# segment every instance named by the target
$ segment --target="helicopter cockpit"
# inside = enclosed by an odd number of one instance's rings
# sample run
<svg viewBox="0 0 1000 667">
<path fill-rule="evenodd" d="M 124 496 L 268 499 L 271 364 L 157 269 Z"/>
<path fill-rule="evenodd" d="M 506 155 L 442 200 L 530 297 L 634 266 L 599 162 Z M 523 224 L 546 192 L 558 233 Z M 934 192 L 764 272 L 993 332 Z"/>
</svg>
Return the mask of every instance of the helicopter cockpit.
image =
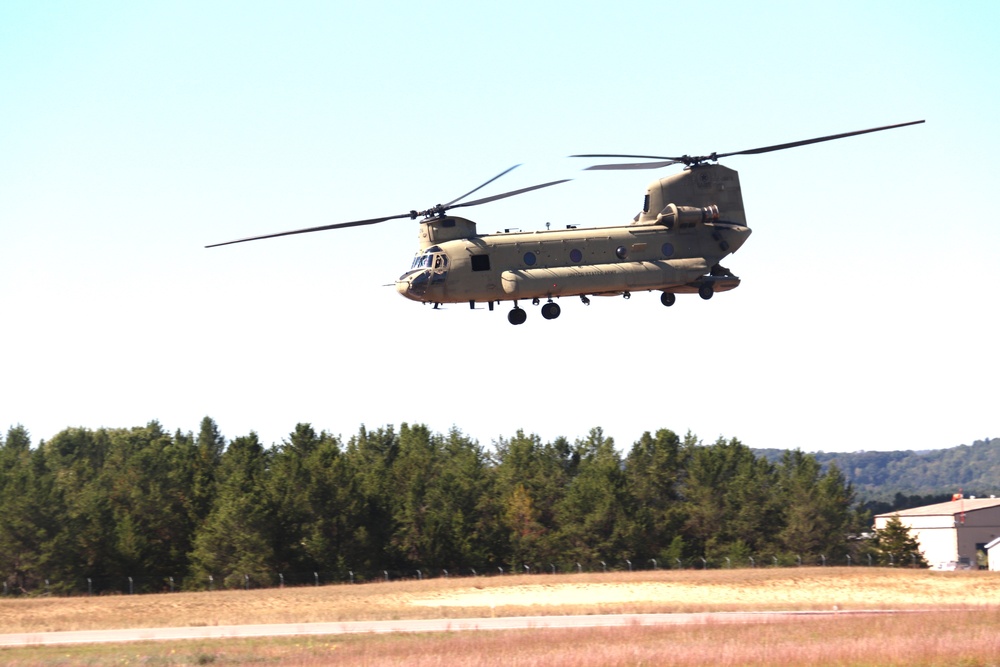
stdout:
<svg viewBox="0 0 1000 667">
<path fill-rule="evenodd" d="M 448 262 L 447 255 L 441 252 L 439 247 L 434 246 L 416 254 L 410 268 L 411 271 L 422 269 L 433 269 L 437 271 L 446 270 Z"/>
<path fill-rule="evenodd" d="M 438 246 L 432 246 L 416 254 L 409 270 L 398 278 L 396 282 L 397 291 L 408 298 L 420 301 L 436 300 L 434 292 L 442 290 L 447 277 L 448 257 Z"/>
</svg>

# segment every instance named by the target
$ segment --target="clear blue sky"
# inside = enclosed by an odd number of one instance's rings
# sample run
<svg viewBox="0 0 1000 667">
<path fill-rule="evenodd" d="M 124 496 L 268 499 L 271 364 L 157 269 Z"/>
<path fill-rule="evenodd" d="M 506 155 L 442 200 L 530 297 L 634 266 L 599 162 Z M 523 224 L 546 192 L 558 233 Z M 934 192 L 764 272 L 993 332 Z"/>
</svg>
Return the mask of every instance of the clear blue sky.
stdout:
<svg viewBox="0 0 1000 667">
<path fill-rule="evenodd" d="M 1000 4 L 992 2 L 659 2 L 210 2 L 4 2 L 0 9 L 0 428 L 23 423 L 37 442 L 67 427 L 131 427 L 157 419 L 168 429 L 197 430 L 201 417 L 211 415 L 229 439 L 256 430 L 267 444 L 280 441 L 301 421 L 349 438 L 359 427 L 421 422 L 442 433 L 454 425 L 485 444 L 523 428 L 546 439 L 582 437 L 599 425 L 625 449 L 645 431 L 667 428 L 703 438 L 737 437 L 750 446 L 835 451 L 948 447 L 998 435 L 997 180 L 1000 157 Z M 639 208 L 648 182 L 671 172 L 586 173 L 565 155 L 583 152 L 694 154 L 731 151 L 918 119 L 925 125 L 723 162 L 740 173 L 752 238 L 726 265 L 744 280 L 740 288 L 705 302 L 692 295 L 666 310 L 653 292 L 622 299 L 564 300 L 561 318 L 546 322 L 532 309 L 524 326 L 509 326 L 504 313 L 453 306 L 434 312 L 384 287 L 410 265 L 417 229 L 410 220 L 206 250 L 206 244 L 257 234 L 399 213 L 450 200 L 516 162 L 525 164 L 482 195 L 571 176 L 571 183 L 466 211 L 485 230 L 627 223 Z"/>
</svg>

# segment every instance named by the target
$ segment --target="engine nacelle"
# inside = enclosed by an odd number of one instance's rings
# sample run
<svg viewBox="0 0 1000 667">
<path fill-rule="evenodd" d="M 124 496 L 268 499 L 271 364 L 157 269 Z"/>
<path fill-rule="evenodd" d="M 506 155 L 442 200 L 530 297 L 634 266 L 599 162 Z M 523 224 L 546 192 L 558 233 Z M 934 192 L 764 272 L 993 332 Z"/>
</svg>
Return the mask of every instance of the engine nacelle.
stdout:
<svg viewBox="0 0 1000 667">
<path fill-rule="evenodd" d="M 693 227 L 700 223 L 715 221 L 719 219 L 719 209 L 715 204 L 703 207 L 681 206 L 670 203 L 656 216 L 656 224 L 662 225 L 670 229 L 683 229 Z"/>
</svg>

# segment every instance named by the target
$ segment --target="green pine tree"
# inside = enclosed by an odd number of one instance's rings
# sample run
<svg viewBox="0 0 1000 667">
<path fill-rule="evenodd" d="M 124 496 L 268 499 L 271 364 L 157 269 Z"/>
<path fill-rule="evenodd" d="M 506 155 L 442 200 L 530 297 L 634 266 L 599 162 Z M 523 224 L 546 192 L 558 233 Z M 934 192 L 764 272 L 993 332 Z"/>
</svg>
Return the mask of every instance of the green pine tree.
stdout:
<svg viewBox="0 0 1000 667">
<path fill-rule="evenodd" d="M 902 566 L 911 565 L 922 567 L 928 566 L 917 539 L 910 534 L 909 528 L 904 525 L 898 515 L 893 515 L 886 523 L 883 529 L 875 531 L 875 536 L 873 542 L 881 564 Z"/>
</svg>

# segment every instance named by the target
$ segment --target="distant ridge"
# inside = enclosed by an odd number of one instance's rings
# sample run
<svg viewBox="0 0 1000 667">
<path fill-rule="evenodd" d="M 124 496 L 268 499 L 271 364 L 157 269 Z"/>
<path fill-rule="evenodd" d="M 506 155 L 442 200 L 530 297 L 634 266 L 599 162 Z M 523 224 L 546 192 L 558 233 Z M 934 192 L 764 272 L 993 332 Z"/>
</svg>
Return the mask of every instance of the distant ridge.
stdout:
<svg viewBox="0 0 1000 667">
<path fill-rule="evenodd" d="M 859 501 L 891 501 L 897 494 L 919 496 L 950 495 L 962 491 L 967 495 L 1000 495 L 1000 437 L 976 441 L 972 444 L 934 450 L 861 451 L 846 453 L 812 453 L 825 469 L 834 463 L 853 486 Z M 785 450 L 773 449 L 754 449 L 754 453 L 771 461 L 779 461 Z"/>
</svg>

